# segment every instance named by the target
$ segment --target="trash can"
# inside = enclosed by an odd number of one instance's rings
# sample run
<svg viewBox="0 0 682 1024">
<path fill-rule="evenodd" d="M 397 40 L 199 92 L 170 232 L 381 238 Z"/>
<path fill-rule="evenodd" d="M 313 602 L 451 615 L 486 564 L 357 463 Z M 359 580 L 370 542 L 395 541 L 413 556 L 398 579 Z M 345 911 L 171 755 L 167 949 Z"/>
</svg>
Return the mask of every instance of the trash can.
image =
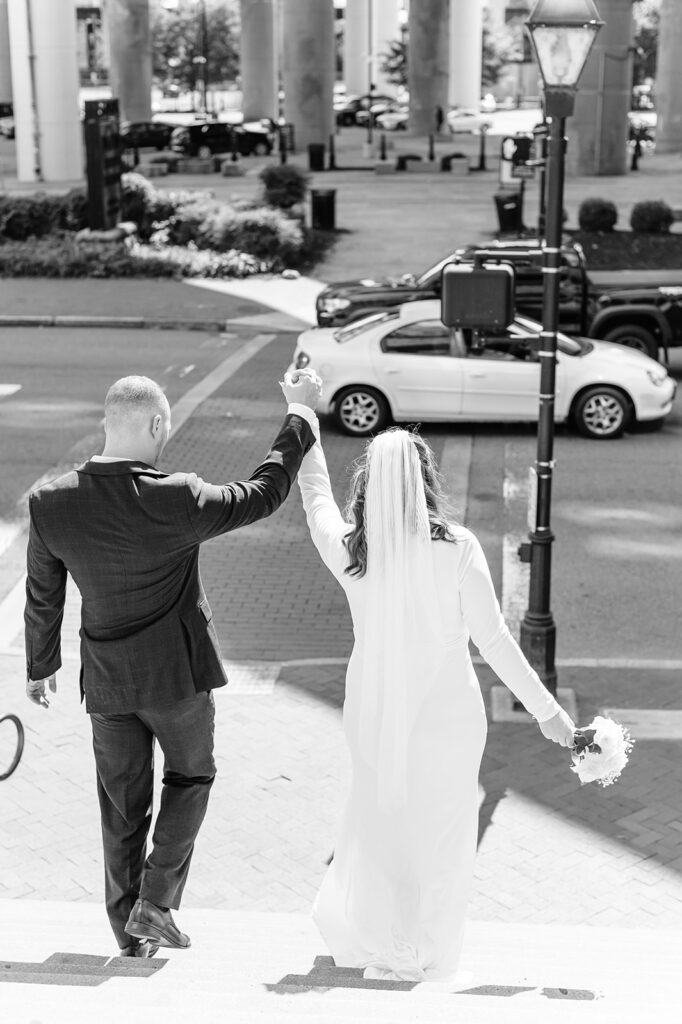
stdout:
<svg viewBox="0 0 682 1024">
<path fill-rule="evenodd" d="M 312 224 L 312 228 L 315 229 L 332 231 L 335 230 L 335 217 L 336 189 L 316 190 L 311 190 Z"/>
<path fill-rule="evenodd" d="M 324 144 L 309 144 L 308 148 L 309 170 L 314 172 L 325 171 L 325 148 Z"/>
<path fill-rule="evenodd" d="M 515 192 L 502 192 L 494 195 L 494 199 L 496 207 L 499 224 L 499 229 L 501 233 L 507 233 L 520 232 L 522 228 L 522 195 L 520 191 Z"/>
</svg>

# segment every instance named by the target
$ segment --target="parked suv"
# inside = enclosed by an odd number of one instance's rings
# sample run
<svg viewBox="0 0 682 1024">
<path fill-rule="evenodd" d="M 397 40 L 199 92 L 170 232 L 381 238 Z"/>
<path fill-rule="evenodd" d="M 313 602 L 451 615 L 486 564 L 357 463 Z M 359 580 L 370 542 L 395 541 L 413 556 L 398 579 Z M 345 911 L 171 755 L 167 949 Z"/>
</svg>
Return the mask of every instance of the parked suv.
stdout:
<svg viewBox="0 0 682 1024">
<path fill-rule="evenodd" d="M 419 276 L 408 274 L 397 277 L 344 281 L 328 285 L 318 296 L 316 302 L 317 324 L 326 327 L 340 327 L 373 313 L 379 313 L 407 302 L 440 297 L 442 269 L 445 265 L 456 260 L 472 261 L 476 245 L 455 250 Z M 538 256 L 540 244 L 537 239 L 492 241 L 481 247 L 499 252 L 500 260 L 513 262 L 516 272 L 516 312 L 541 320 L 543 288 L 541 266 Z M 591 305 L 583 251 L 578 244 L 563 246 L 560 286 L 560 326 L 569 333 L 586 334 Z M 522 253 L 511 260 L 508 251 Z"/>
<path fill-rule="evenodd" d="M 616 290 L 599 290 L 590 280 L 582 247 L 576 243 L 565 243 L 562 248 L 560 281 L 559 326 L 565 333 L 609 341 L 638 350 L 656 360 L 660 351 L 682 345 L 682 287 L 633 287 Z M 486 262 L 511 262 L 515 269 L 515 301 L 517 313 L 541 321 L 543 302 L 543 276 L 539 254 L 541 243 L 538 239 L 503 239 L 458 249 L 418 276 L 406 274 L 396 278 L 366 279 L 332 283 L 320 292 L 316 301 L 317 322 L 319 326 L 342 327 L 371 313 L 380 313 L 406 302 L 440 297 L 442 269 L 446 264 L 458 260 L 471 262 L 477 249 L 493 250 Z"/>
<path fill-rule="evenodd" d="M 274 143 L 274 136 L 270 127 L 257 121 L 239 125 L 235 125 L 220 121 L 198 121 L 176 128 L 171 134 L 171 149 L 175 152 L 206 158 L 219 153 L 231 154 L 235 144 L 240 155 L 269 155 L 272 151 Z"/>
<path fill-rule="evenodd" d="M 598 296 L 595 305 L 595 314 L 589 327 L 589 336 L 604 339 L 637 349 L 657 359 L 659 350 L 663 349 L 666 355 L 669 348 L 682 346 L 682 286 L 658 286 L 609 291 Z"/>
</svg>

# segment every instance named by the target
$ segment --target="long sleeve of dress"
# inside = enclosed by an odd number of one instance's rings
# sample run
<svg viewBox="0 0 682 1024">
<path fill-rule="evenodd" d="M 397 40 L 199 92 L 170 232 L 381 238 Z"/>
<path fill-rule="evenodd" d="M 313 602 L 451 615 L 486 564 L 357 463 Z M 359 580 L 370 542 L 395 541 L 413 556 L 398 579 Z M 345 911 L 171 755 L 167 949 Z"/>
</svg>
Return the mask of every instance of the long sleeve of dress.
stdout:
<svg viewBox="0 0 682 1024">
<path fill-rule="evenodd" d="M 547 721 L 560 710 L 560 706 L 544 686 L 539 677 L 529 664 L 510 632 L 501 613 L 485 556 L 480 544 L 473 534 L 468 534 L 459 568 L 460 598 L 464 620 L 473 641 L 483 657 L 503 682 L 539 722 Z"/>
<path fill-rule="evenodd" d="M 324 453 L 318 440 L 304 457 L 297 479 L 301 491 L 304 509 L 313 542 L 326 565 L 337 578 L 341 579 L 347 562 L 346 550 L 343 544 L 343 538 L 349 531 L 349 526 L 344 520 L 334 498 Z"/>
</svg>

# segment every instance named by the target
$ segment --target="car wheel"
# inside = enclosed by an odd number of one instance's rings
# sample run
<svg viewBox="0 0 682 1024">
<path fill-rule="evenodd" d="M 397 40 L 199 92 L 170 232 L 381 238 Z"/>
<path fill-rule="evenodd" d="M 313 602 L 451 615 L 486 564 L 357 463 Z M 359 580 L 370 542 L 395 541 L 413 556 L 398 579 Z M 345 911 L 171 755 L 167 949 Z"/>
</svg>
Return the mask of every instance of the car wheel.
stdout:
<svg viewBox="0 0 682 1024">
<path fill-rule="evenodd" d="M 659 344 L 652 332 L 642 326 L 624 324 L 607 332 L 604 336 L 604 340 L 623 345 L 642 352 L 658 361 Z"/>
<path fill-rule="evenodd" d="M 212 155 L 211 148 L 207 145 L 202 145 L 198 147 L 197 156 L 201 159 L 209 159 Z"/>
<path fill-rule="evenodd" d="M 258 141 L 253 144 L 251 152 L 257 156 L 267 156 L 269 152 L 269 147 L 267 143 L 263 141 Z"/>
<path fill-rule="evenodd" d="M 620 437 L 630 424 L 633 417 L 631 403 L 625 394 L 616 388 L 605 385 L 598 385 L 586 389 L 580 396 L 574 408 L 574 421 L 578 430 L 582 435 L 593 439 L 608 440 Z"/>
<path fill-rule="evenodd" d="M 381 393 L 370 387 L 358 385 L 345 388 L 336 396 L 333 415 L 337 424 L 344 433 L 358 437 L 366 437 L 383 429 L 390 420 L 389 404 Z"/>
</svg>

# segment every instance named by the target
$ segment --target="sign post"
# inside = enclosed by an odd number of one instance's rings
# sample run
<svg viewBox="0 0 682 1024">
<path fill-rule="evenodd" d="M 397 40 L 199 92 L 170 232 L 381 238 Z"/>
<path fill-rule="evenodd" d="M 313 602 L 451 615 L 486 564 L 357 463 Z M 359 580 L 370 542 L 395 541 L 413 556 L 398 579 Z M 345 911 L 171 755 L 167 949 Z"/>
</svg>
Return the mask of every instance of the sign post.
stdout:
<svg viewBox="0 0 682 1024">
<path fill-rule="evenodd" d="M 119 105 L 117 99 L 85 101 L 85 135 L 89 225 L 91 229 L 109 229 L 114 227 L 120 218 L 121 200 L 121 188 L 120 183 L 122 168 L 119 132 Z"/>
</svg>

